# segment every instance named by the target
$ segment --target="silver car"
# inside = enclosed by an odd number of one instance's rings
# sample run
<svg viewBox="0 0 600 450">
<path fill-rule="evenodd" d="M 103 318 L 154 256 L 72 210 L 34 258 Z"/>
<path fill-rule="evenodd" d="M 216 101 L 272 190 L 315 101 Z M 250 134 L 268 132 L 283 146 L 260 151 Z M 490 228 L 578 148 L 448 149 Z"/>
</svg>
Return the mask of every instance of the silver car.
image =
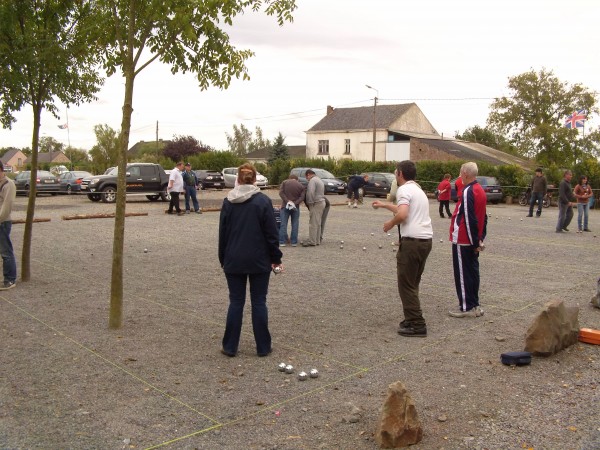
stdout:
<svg viewBox="0 0 600 450">
<path fill-rule="evenodd" d="M 231 167 L 227 168 L 224 168 L 221 173 L 222 173 L 224 179 L 225 187 L 231 188 L 235 187 L 238 171 L 238 167 Z M 260 188 L 264 188 L 268 187 L 268 179 L 263 175 L 258 172 L 257 173 L 256 181 L 255 185 Z"/>
</svg>

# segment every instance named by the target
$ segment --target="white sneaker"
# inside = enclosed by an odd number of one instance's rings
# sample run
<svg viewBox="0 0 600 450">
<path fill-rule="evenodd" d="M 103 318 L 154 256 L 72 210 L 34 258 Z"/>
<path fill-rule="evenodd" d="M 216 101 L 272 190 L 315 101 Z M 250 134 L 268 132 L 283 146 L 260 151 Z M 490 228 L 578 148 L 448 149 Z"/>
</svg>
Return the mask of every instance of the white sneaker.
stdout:
<svg viewBox="0 0 600 450">
<path fill-rule="evenodd" d="M 468 311 L 448 311 L 450 312 L 448 314 L 452 317 L 459 318 L 472 317 L 474 318 L 483 316 L 484 314 L 483 310 L 478 306 L 475 307 Z"/>
</svg>

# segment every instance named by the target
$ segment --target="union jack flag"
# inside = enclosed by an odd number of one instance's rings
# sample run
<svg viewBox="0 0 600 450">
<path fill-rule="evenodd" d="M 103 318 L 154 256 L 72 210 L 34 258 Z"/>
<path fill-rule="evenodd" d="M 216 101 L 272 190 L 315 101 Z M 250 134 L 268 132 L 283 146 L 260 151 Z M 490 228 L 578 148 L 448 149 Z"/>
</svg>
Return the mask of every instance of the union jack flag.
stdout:
<svg viewBox="0 0 600 450">
<path fill-rule="evenodd" d="M 58 125 L 59 130 L 60 129 L 66 129 L 68 128 L 68 124 L 64 123 L 66 124 Z"/>
<path fill-rule="evenodd" d="M 584 128 L 584 122 L 587 116 L 586 115 L 585 110 L 579 110 L 574 112 L 569 116 L 568 116 L 565 122 L 565 126 L 570 129 L 575 128 Z"/>
</svg>

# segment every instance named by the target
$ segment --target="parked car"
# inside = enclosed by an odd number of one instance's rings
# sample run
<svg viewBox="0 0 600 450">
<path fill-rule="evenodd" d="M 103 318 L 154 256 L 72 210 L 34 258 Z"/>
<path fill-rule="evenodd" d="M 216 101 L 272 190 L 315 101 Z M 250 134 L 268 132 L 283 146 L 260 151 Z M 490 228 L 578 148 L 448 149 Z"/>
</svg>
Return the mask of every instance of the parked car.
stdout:
<svg viewBox="0 0 600 450">
<path fill-rule="evenodd" d="M 81 192 L 81 183 L 84 178 L 88 178 L 94 176 L 90 173 L 85 171 L 68 171 L 61 173 L 58 177 L 60 185 L 59 190 L 63 193 L 69 194 Z"/>
<path fill-rule="evenodd" d="M 499 203 L 502 199 L 503 195 L 502 189 L 498 181 L 495 177 L 483 176 L 477 176 L 476 178 L 478 183 L 480 184 L 486 193 L 487 202 L 495 204 Z M 455 185 L 456 178 L 451 181 L 451 197 L 453 201 L 457 202 L 457 195 Z"/>
<path fill-rule="evenodd" d="M 233 188 L 237 179 L 238 169 L 237 167 L 231 167 L 222 169 L 222 174 L 224 179 L 224 183 L 225 187 L 229 188 Z M 263 175 L 257 172 L 257 176 L 255 185 L 260 188 L 266 188 L 268 185 L 268 179 Z"/>
<path fill-rule="evenodd" d="M 362 188 L 359 188 L 359 194 L 361 197 L 365 195 L 373 195 L 377 197 L 385 197 L 389 194 L 391 186 L 395 179 L 394 175 L 390 173 L 374 172 L 368 172 L 364 174 L 369 175 L 369 183 Z"/>
<path fill-rule="evenodd" d="M 213 188 L 220 189 L 224 189 L 225 185 L 223 176 L 221 172 L 209 170 L 196 170 L 195 172 L 197 176 L 200 183 L 201 189 Z"/>
<path fill-rule="evenodd" d="M 330 193 L 345 194 L 346 190 L 346 183 L 336 177 L 326 170 L 317 168 L 312 168 L 316 175 L 323 181 L 325 189 L 325 194 Z M 298 181 L 307 187 L 308 182 L 306 178 L 306 171 L 311 168 L 305 167 L 300 168 L 293 168 L 289 174 L 298 176 Z"/>
<path fill-rule="evenodd" d="M 48 171 L 38 170 L 37 172 L 36 187 L 37 193 L 49 193 L 52 195 L 57 195 L 60 188 L 60 184 L 58 178 Z M 30 185 L 31 171 L 21 171 L 15 178 L 16 193 L 19 194 L 29 195 Z"/>
</svg>

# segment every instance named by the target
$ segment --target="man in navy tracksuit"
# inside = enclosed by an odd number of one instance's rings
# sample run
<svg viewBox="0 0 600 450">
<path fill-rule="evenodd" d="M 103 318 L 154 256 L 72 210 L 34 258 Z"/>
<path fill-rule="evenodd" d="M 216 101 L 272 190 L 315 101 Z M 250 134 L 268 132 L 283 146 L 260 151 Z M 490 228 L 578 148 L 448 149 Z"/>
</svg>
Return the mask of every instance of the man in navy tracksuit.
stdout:
<svg viewBox="0 0 600 450">
<path fill-rule="evenodd" d="M 478 168 L 475 162 L 467 162 L 461 168 L 460 175 L 463 182 L 463 190 L 451 220 L 450 233 L 450 239 L 453 245 L 452 249 L 455 284 L 459 302 L 459 309 L 449 312 L 450 316 L 459 318 L 468 317 L 479 317 L 484 315 L 479 303 L 479 289 L 480 281 L 478 254 L 485 249 L 484 240 L 486 236 L 487 219 L 486 206 L 487 201 L 485 192 L 476 179 Z"/>
</svg>

